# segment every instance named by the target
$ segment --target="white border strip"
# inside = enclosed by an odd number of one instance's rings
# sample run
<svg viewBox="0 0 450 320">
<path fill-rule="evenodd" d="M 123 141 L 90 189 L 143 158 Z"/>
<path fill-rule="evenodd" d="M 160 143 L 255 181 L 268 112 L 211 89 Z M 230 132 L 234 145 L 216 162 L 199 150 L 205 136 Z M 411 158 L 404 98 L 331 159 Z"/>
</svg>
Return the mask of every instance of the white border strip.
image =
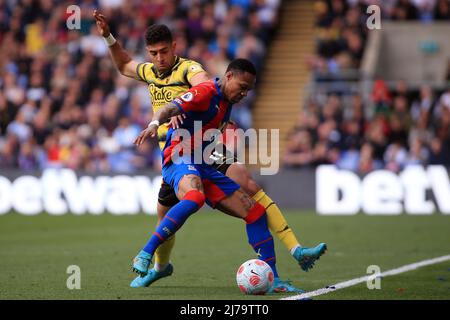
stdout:
<svg viewBox="0 0 450 320">
<path fill-rule="evenodd" d="M 450 255 L 447 255 L 439 257 L 422 261 L 386 271 L 379 274 L 374 274 L 361 277 L 338 283 L 334 285 L 323 288 L 313 291 L 293 296 L 280 299 L 281 300 L 296 300 L 307 299 L 316 296 L 329 293 L 341 289 L 372 280 L 376 277 L 382 277 L 395 275 L 417 269 L 426 266 L 450 260 Z"/>
</svg>

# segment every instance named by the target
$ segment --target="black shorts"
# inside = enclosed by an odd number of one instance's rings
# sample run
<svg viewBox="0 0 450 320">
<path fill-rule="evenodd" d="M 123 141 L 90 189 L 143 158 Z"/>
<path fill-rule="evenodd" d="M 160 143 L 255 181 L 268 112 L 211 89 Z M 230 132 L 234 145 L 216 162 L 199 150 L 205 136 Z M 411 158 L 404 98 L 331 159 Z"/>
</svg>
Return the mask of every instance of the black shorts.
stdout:
<svg viewBox="0 0 450 320">
<path fill-rule="evenodd" d="M 224 152 L 215 151 L 211 154 L 210 158 L 214 161 L 213 167 L 217 170 L 225 175 L 228 169 L 233 163 L 237 162 L 237 159 L 235 158 L 233 153 L 228 150 L 223 146 Z M 158 202 L 162 205 L 167 207 L 171 207 L 178 203 L 179 201 L 173 188 L 167 183 L 163 179 L 158 196 Z"/>
</svg>

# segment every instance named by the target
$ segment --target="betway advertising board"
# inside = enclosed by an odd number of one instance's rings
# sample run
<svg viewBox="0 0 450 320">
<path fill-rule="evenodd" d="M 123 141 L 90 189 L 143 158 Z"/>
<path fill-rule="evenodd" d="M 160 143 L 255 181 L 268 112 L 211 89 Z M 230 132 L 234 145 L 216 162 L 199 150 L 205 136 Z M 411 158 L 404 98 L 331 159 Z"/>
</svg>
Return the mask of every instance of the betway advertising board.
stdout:
<svg viewBox="0 0 450 320">
<path fill-rule="evenodd" d="M 130 215 L 142 212 L 149 214 L 156 214 L 156 205 L 158 197 L 158 193 L 162 178 L 158 175 L 153 177 L 120 175 L 112 176 L 77 176 L 73 170 L 67 169 L 46 169 L 41 176 L 23 175 L 11 180 L 0 174 L 0 214 L 5 214 L 12 210 L 25 215 L 35 215 L 45 211 L 51 215 L 62 215 L 70 212 L 77 215 L 84 214 L 92 214 L 96 215 L 108 212 L 114 215 Z"/>
<path fill-rule="evenodd" d="M 403 213 L 424 215 L 439 212 L 450 215 L 450 182 L 447 169 L 442 166 L 429 166 L 425 168 L 421 166 L 409 166 L 398 174 L 385 170 L 377 170 L 369 173 L 362 178 L 350 171 L 339 170 L 334 166 L 319 166 L 316 171 L 316 209 L 319 214 L 328 215 L 352 215 L 361 211 L 371 215 L 397 215 Z"/>
<path fill-rule="evenodd" d="M 324 165 L 314 169 L 281 170 L 276 176 L 255 176 L 257 181 L 277 204 L 283 209 L 311 209 L 322 215 L 352 215 L 360 212 L 370 215 L 396 215 L 405 213 L 414 215 L 441 214 L 450 214 L 450 189 L 449 170 L 442 166 L 409 166 L 398 174 L 385 170 L 374 171 L 364 176 L 360 176 L 350 171 L 342 170 L 330 165 Z M 102 175 L 96 176 L 74 172 L 69 169 L 48 169 L 35 174 L 26 174 L 22 172 L 0 171 L 0 215 L 14 211 L 24 215 L 35 215 L 45 212 L 51 215 L 61 215 L 69 213 L 77 215 L 88 214 L 99 215 L 107 212 L 114 215 L 131 215 L 143 212 L 147 214 L 156 214 L 156 206 L 161 179 L 160 175 L 154 172 L 148 172 L 136 175 Z"/>
</svg>

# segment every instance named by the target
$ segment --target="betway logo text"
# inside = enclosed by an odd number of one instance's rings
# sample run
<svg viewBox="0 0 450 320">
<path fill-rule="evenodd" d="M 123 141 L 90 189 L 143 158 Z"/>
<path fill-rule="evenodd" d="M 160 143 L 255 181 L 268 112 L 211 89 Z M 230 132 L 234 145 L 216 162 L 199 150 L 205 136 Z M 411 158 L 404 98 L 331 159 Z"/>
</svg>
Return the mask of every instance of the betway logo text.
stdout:
<svg viewBox="0 0 450 320">
<path fill-rule="evenodd" d="M 348 215 L 356 214 L 361 210 L 367 214 L 396 215 L 405 212 L 411 214 L 431 214 L 438 211 L 444 214 L 450 214 L 450 182 L 447 170 L 442 166 L 429 166 L 425 168 L 421 166 L 409 166 L 398 175 L 392 172 L 385 170 L 374 171 L 368 174 L 362 179 L 350 171 L 338 170 L 334 165 L 319 166 L 316 172 L 316 210 L 322 215 L 337 215 L 341 214 Z"/>
<path fill-rule="evenodd" d="M 60 215 L 70 212 L 77 215 L 89 213 L 96 215 L 106 212 L 116 215 L 136 214 L 142 212 L 149 214 L 155 214 L 158 195 L 162 177 L 156 177 L 152 180 L 145 176 L 137 176 L 133 177 L 122 175 L 112 177 L 106 176 L 93 177 L 89 176 L 84 176 L 77 178 L 75 172 L 69 169 L 46 169 L 40 178 L 28 175 L 22 176 L 12 182 L 0 175 L 0 214 L 4 214 L 13 210 L 25 215 L 35 215 L 45 211 L 52 215 Z"/>
</svg>

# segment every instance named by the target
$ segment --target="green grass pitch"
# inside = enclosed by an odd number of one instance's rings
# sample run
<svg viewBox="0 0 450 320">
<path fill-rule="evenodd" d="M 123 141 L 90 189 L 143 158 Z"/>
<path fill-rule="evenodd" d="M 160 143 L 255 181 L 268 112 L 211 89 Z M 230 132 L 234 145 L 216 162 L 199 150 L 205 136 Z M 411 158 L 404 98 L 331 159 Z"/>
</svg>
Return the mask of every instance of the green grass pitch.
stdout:
<svg viewBox="0 0 450 320">
<path fill-rule="evenodd" d="M 178 234 L 172 258 L 175 270 L 173 275 L 157 282 L 151 287 L 139 289 L 128 288 L 134 276 L 131 272 L 131 260 L 145 243 L 154 229 L 156 217 L 141 214 L 132 216 L 92 215 L 75 216 L 69 215 L 55 217 L 44 214 L 28 217 L 12 213 L 0 216 L 0 299 L 164 299 L 197 300 L 222 299 L 226 300 L 251 299 L 257 300 L 278 299 L 290 295 L 246 296 L 240 293 L 235 282 L 235 272 L 241 263 L 256 256 L 247 243 L 244 222 L 215 211 L 202 210 L 190 218 Z M 310 291 L 365 275 L 368 265 L 378 265 L 384 271 L 423 260 L 450 254 L 450 216 L 435 214 L 428 216 L 369 216 L 362 214 L 351 216 L 327 217 L 310 212 L 287 211 L 285 217 L 303 245 L 310 246 L 320 242 L 327 242 L 329 249 L 312 271 L 306 273 L 301 270 L 280 241 L 275 239 L 279 272 L 282 278 L 292 280 L 294 284 Z M 450 261 L 381 279 L 381 290 L 368 290 L 365 283 L 313 298 L 318 299 L 450 299 Z M 81 270 L 81 290 L 68 290 L 65 283 L 70 275 L 66 273 L 68 265 L 78 265 Z"/>
</svg>

